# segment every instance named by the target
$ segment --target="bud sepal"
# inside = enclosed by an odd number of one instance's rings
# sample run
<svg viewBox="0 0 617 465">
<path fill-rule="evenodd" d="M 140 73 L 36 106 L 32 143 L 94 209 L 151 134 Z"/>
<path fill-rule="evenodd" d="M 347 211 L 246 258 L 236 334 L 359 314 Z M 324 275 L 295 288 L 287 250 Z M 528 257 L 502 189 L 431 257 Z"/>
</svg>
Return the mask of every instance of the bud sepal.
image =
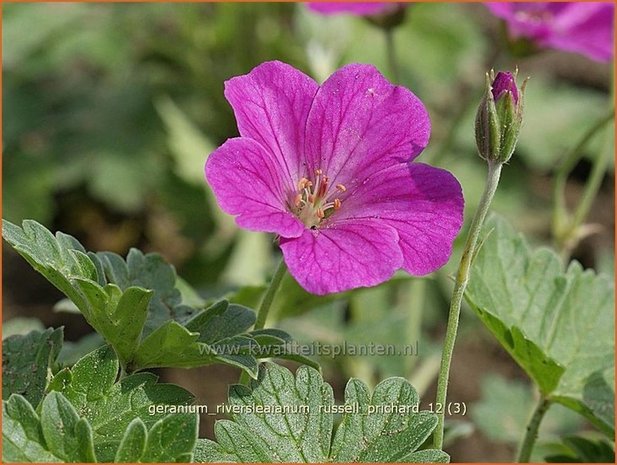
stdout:
<svg viewBox="0 0 617 465">
<path fill-rule="evenodd" d="M 526 78 L 519 90 L 516 83 L 517 71 L 513 74 L 509 72 L 498 72 L 496 76 L 492 69 L 491 72 L 486 74 L 486 91 L 477 113 L 475 130 L 478 150 L 481 157 L 486 160 L 502 163 L 506 163 L 511 157 L 515 149 L 522 123 L 524 94 L 527 81 Z"/>
</svg>

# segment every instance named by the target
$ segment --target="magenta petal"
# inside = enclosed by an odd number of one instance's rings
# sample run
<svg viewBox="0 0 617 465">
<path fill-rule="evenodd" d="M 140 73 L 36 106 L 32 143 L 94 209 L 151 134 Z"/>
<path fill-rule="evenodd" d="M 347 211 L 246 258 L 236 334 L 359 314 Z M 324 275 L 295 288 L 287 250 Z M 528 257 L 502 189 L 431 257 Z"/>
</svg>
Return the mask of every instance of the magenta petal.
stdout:
<svg viewBox="0 0 617 465">
<path fill-rule="evenodd" d="M 281 247 L 285 261 L 291 274 L 304 289 L 314 294 L 321 295 L 348 290 L 359 287 L 373 286 L 388 280 L 402 264 L 403 258 L 398 243 L 398 236 L 394 229 L 384 224 L 368 220 L 341 221 L 330 228 L 307 230 L 298 238 L 281 240 Z"/>
<path fill-rule="evenodd" d="M 299 237 L 306 227 L 287 210 L 287 193 L 285 184 L 278 172 L 278 167 L 276 158 L 254 140 L 243 138 L 236 138 L 228 140 L 208 157 L 205 168 L 206 179 L 212 188 L 219 204 L 226 213 L 237 216 L 236 221 L 238 225 L 247 229 L 275 233 L 285 237 Z"/>
<path fill-rule="evenodd" d="M 371 65 L 354 64 L 343 67 L 326 80 L 317 93 L 307 121 L 306 152 L 309 170 L 321 169 L 332 180 L 332 184 L 341 183 L 349 188 L 362 183 L 367 176 L 396 162 L 411 160 L 421 152 L 428 142 L 430 131 L 430 123 L 427 111 L 421 101 L 410 91 L 402 87 L 392 85 Z"/>
<path fill-rule="evenodd" d="M 402 163 L 376 173 L 360 188 L 350 193 L 337 213 L 337 220 L 344 218 L 348 221 L 355 221 L 355 218 L 371 219 L 395 228 L 400 238 L 399 244 L 404 256 L 403 268 L 413 275 L 424 275 L 434 271 L 447 263 L 452 251 L 452 244 L 462 225 L 464 202 L 460 185 L 454 176 L 445 170 L 418 163 Z"/>
<path fill-rule="evenodd" d="M 318 87 L 314 80 L 287 64 L 276 61 L 261 64 L 252 70 L 249 74 L 232 78 L 225 83 L 225 95 L 234 110 L 239 130 L 241 136 L 253 139 L 274 154 L 281 168 L 281 176 L 286 176 L 293 187 L 300 177 L 298 173 L 304 159 L 304 138 L 307 116 Z"/>
<path fill-rule="evenodd" d="M 544 45 L 568 51 L 582 54 L 597 61 L 610 61 L 613 56 L 613 39 L 614 27 L 613 23 L 614 13 L 614 3 L 599 3 L 595 2 L 583 3 L 576 2 L 568 5 L 566 11 L 556 18 L 554 27 L 555 33 L 547 39 Z"/>
<path fill-rule="evenodd" d="M 548 47 L 581 54 L 598 61 L 608 61 L 613 57 L 614 4 L 610 2 L 520 2 L 514 3 L 503 2 L 486 4 L 494 15 L 504 19 L 508 24 L 509 31 L 515 37 L 526 37 L 536 42 L 539 46 Z"/>
</svg>

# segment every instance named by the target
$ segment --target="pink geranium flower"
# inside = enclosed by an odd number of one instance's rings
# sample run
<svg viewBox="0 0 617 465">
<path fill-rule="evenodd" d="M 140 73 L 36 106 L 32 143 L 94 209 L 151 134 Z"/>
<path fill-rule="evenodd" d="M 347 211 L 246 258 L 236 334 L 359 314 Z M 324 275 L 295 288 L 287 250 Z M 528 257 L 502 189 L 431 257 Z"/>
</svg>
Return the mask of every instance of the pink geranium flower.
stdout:
<svg viewBox="0 0 617 465">
<path fill-rule="evenodd" d="M 312 2 L 308 4 L 309 9 L 322 14 L 328 15 L 344 13 L 361 16 L 365 16 L 378 15 L 391 12 L 403 7 L 403 4 L 392 2 Z"/>
<path fill-rule="evenodd" d="M 225 83 L 225 95 L 234 110 L 241 137 L 229 139 L 210 156 L 205 167 L 206 177 L 223 211 L 236 216 L 238 226 L 251 230 L 271 232 L 280 236 L 280 246 L 290 273 L 308 291 L 319 295 L 383 283 L 400 267 L 415 275 L 428 274 L 446 263 L 451 253 L 452 243 L 462 224 L 463 200 L 459 183 L 451 174 L 444 170 L 413 162 L 427 144 L 430 132 L 429 116 L 422 102 L 407 89 L 390 84 L 373 66 L 354 64 L 341 68 L 320 86 L 312 79 L 289 65 L 279 62 L 266 62 L 245 75 L 233 78 Z"/>
<path fill-rule="evenodd" d="M 609 61 L 613 55 L 613 28 L 614 4 L 601 2 L 582 2 L 560 3 L 539 2 L 529 3 L 504 3 L 486 3 L 493 14 L 507 22 L 510 33 L 516 38 L 525 37 L 530 39 L 541 47 L 553 48 L 582 54 L 597 61 Z"/>
</svg>

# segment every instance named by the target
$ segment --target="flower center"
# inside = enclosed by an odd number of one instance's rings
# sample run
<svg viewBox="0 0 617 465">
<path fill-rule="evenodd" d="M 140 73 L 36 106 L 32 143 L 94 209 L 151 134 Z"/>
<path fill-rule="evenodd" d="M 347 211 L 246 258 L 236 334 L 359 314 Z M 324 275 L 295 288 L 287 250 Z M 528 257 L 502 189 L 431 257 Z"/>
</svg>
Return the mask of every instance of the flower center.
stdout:
<svg viewBox="0 0 617 465">
<path fill-rule="evenodd" d="M 297 186 L 297 190 L 293 199 L 292 210 L 297 217 L 308 227 L 313 229 L 319 225 L 323 220 L 329 217 L 337 210 L 341 208 L 342 202 L 336 195 L 346 191 L 345 185 L 339 184 L 336 185 L 336 190 L 328 193 L 329 187 L 329 179 L 320 168 L 315 171 L 314 182 L 306 177 L 302 177 L 299 181 Z"/>
</svg>

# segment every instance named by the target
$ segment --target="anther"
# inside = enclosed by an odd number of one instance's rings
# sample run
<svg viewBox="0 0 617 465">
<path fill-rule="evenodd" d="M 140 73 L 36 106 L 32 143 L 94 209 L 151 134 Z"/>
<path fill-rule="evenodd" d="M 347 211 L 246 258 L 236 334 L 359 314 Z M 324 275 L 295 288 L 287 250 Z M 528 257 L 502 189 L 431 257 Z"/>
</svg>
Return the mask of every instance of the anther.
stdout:
<svg viewBox="0 0 617 465">
<path fill-rule="evenodd" d="M 294 200 L 294 204 L 296 207 L 300 207 L 301 206 L 303 202 L 302 200 L 302 196 L 301 194 L 297 194 Z"/>
<path fill-rule="evenodd" d="M 327 191 L 328 187 L 329 179 L 327 176 L 324 176 L 320 185 L 319 186 L 319 190 L 317 194 L 319 197 L 323 197 Z"/>
<path fill-rule="evenodd" d="M 298 183 L 298 189 L 301 190 L 302 190 L 307 187 L 310 182 L 307 178 L 304 177 L 300 179 Z"/>
<path fill-rule="evenodd" d="M 335 210 L 341 209 L 340 208 L 342 204 L 341 200 L 337 198 L 335 198 L 333 204 Z"/>
<path fill-rule="evenodd" d="M 342 184 L 337 184 L 335 188 L 341 192 L 345 192 L 347 190 L 345 186 Z"/>
<path fill-rule="evenodd" d="M 317 169 L 315 172 L 316 176 L 321 176 L 323 173 L 324 172 L 320 169 Z"/>
<path fill-rule="evenodd" d="M 325 216 L 325 215 L 324 211 L 320 208 L 321 209 L 317 209 L 316 214 L 319 219 L 323 219 Z"/>
</svg>

